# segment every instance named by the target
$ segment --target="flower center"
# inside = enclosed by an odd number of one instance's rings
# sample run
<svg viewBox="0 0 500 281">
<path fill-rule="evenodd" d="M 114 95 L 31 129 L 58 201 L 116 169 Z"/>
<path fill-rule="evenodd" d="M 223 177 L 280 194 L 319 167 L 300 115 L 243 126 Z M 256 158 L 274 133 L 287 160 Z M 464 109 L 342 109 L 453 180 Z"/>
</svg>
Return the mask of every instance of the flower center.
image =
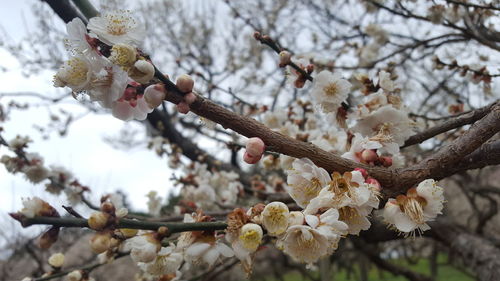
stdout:
<svg viewBox="0 0 500 281">
<path fill-rule="evenodd" d="M 424 213 L 423 208 L 427 203 L 425 199 L 419 196 L 417 197 L 412 197 L 404 196 L 406 197 L 402 199 L 402 203 L 400 205 L 400 209 L 406 214 L 414 221 L 418 224 L 424 224 L 425 222 Z"/>
<path fill-rule="evenodd" d="M 261 238 L 258 232 L 254 230 L 248 230 L 239 237 L 242 242 L 244 247 L 250 250 L 255 250 L 259 245 L 261 241 Z"/>
<path fill-rule="evenodd" d="M 284 210 L 277 208 L 273 206 L 273 207 L 270 208 L 269 219 L 274 223 L 278 223 L 282 222 L 286 218 L 284 214 Z"/>
<path fill-rule="evenodd" d="M 72 87 L 78 86 L 78 87 L 82 86 L 87 81 L 87 77 L 89 70 L 87 63 L 83 60 L 77 57 L 74 57 L 69 60 L 64 63 L 64 64 L 59 70 L 54 77 L 54 85 L 57 87 L 69 86 Z"/>
<path fill-rule="evenodd" d="M 106 25 L 107 31 L 108 33 L 116 36 L 123 35 L 127 33 L 129 29 L 131 29 L 135 23 L 134 19 L 131 17 L 127 11 L 123 11 L 123 13 L 121 14 L 110 14 L 106 15 L 107 23 L 107 27 Z"/>
<path fill-rule="evenodd" d="M 339 91 L 339 87 L 338 87 L 337 83 L 331 83 L 327 85 L 323 90 L 326 96 L 333 97 L 337 95 L 338 95 Z"/>
</svg>

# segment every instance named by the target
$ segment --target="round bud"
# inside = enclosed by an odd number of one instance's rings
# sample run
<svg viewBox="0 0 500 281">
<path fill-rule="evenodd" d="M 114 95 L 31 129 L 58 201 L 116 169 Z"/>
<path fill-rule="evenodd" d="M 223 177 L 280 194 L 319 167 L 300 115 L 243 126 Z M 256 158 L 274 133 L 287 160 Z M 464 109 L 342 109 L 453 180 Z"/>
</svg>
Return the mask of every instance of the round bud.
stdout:
<svg viewBox="0 0 500 281">
<path fill-rule="evenodd" d="M 354 171 L 359 171 L 365 179 L 368 177 L 368 171 L 367 173 L 366 169 L 360 168 L 355 168 Z"/>
<path fill-rule="evenodd" d="M 265 149 L 265 145 L 263 141 L 259 138 L 258 137 L 254 137 L 249 139 L 248 138 L 246 145 L 246 152 L 250 155 L 255 157 L 260 156 L 262 155 Z"/>
<path fill-rule="evenodd" d="M 98 254 L 106 251 L 110 248 L 112 244 L 110 235 L 107 233 L 97 233 L 92 237 L 90 241 L 91 250 Z"/>
<path fill-rule="evenodd" d="M 150 62 L 143 60 L 139 60 L 134 63 L 134 66 L 130 69 L 128 73 L 131 78 L 136 81 L 142 84 L 148 83 L 154 76 L 155 71 L 154 67 Z"/>
<path fill-rule="evenodd" d="M 48 262 L 52 267 L 56 268 L 60 268 L 63 265 L 65 258 L 64 254 L 60 253 L 56 253 L 52 255 L 51 255 L 49 259 L 48 258 Z"/>
<path fill-rule="evenodd" d="M 114 214 L 116 210 L 113 204 L 114 203 L 108 202 L 110 201 L 106 201 L 102 203 L 100 207 L 101 211 L 110 214 Z"/>
<path fill-rule="evenodd" d="M 262 155 L 257 156 L 253 156 L 251 155 L 247 152 L 245 152 L 244 155 L 243 159 L 246 163 L 251 164 L 256 164 L 261 159 Z"/>
<path fill-rule="evenodd" d="M 74 270 L 67 275 L 68 281 L 81 281 L 83 276 L 82 277 L 82 272 L 79 270 Z"/>
<path fill-rule="evenodd" d="M 88 220 L 88 224 L 91 229 L 96 230 L 101 230 L 105 228 L 107 226 L 110 215 L 106 213 L 100 212 L 96 212 L 92 213 Z"/>
<path fill-rule="evenodd" d="M 388 167 L 392 166 L 392 157 L 386 156 L 382 156 L 384 157 L 380 157 L 380 160 L 382 164 L 384 167 Z"/>
<path fill-rule="evenodd" d="M 180 91 L 184 93 L 188 93 L 192 91 L 194 86 L 194 81 L 190 76 L 186 74 L 183 74 L 179 76 L 176 81 L 176 85 L 179 89 Z"/>
<path fill-rule="evenodd" d="M 361 154 L 361 158 L 364 162 L 369 163 L 371 163 L 377 160 L 379 157 L 375 151 L 376 150 L 370 149 L 364 149 Z"/>
<path fill-rule="evenodd" d="M 155 108 L 162 104 L 162 103 L 165 98 L 166 94 L 165 94 L 163 86 L 159 87 L 158 84 L 156 85 L 152 85 L 146 88 L 144 94 L 144 98 L 150 108 Z M 157 90 L 160 89 L 163 88 L 163 90 Z"/>
</svg>

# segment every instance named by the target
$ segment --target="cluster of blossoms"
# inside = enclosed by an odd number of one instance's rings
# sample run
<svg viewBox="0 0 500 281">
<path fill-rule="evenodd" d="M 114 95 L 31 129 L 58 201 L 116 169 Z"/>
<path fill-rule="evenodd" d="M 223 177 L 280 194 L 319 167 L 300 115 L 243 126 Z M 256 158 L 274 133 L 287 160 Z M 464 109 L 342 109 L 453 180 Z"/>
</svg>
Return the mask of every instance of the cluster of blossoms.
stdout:
<svg viewBox="0 0 500 281">
<path fill-rule="evenodd" d="M 296 261 L 311 266 L 321 258 L 332 254 L 338 247 L 340 240 L 348 235 L 357 235 L 371 226 L 370 216 L 379 206 L 382 186 L 361 167 L 342 174 L 335 172 L 331 174 L 308 159 L 269 155 L 262 162 L 267 169 L 284 169 L 288 178 L 276 184 L 294 200 L 300 211 L 290 211 L 289 206 L 279 201 L 263 204 L 256 204 L 246 210 L 237 207 L 228 215 L 226 232 L 207 230 L 184 232 L 175 239 L 164 240 L 171 234 L 165 226 L 153 231 L 118 228 L 119 221 L 129 213 L 109 195 L 102 198 L 100 208 L 87 219 L 88 227 L 96 231 L 90 242 L 91 249 L 97 254 L 101 263 L 111 262 L 118 253 L 128 253 L 143 271 L 145 279 L 161 276 L 162 280 L 179 280 L 182 275 L 180 270 L 194 265 L 212 267 L 222 259 L 234 256 L 240 260 L 245 272 L 250 273 L 254 260 L 267 234 L 277 247 Z M 313 76 L 315 65 L 304 59 L 295 59 L 288 51 L 280 52 L 280 66 L 289 68 L 289 76 L 295 87 L 303 88 L 308 80 L 314 81 L 310 90 L 311 102 L 297 101 L 288 108 L 265 113 L 261 118 L 267 126 L 283 134 L 305 142 L 310 142 L 324 150 L 362 164 L 384 167 L 400 167 L 405 160 L 398 150 L 414 132 L 414 125 L 398 94 L 397 76 L 392 69 L 380 70 L 376 75 L 376 83 L 366 74 L 357 74 L 350 80 L 344 79 L 340 73 L 324 70 Z M 67 86 L 77 93 L 85 92 L 91 100 L 112 111 L 114 116 L 123 120 L 137 119 L 142 120 L 164 100 L 166 93 L 163 85 L 154 80 L 155 68 L 138 47 L 145 33 L 142 26 L 132 18 L 128 11 L 117 11 L 91 19 L 86 27 L 78 18 L 67 24 L 68 38 L 67 43 L 73 55 L 60 69 L 54 77 L 54 84 L 59 87 Z M 243 190 L 238 173 L 208 170 L 207 165 L 195 162 L 186 167 L 186 174 L 177 181 L 184 186 L 181 191 L 182 201 L 176 207 L 176 212 L 184 214 L 184 223 L 206 223 L 214 220 L 200 211 L 235 205 Z M 406 194 L 388 199 L 383 211 L 384 221 L 398 231 L 411 236 L 429 229 L 427 222 L 434 220 L 443 208 L 443 191 L 433 180 L 429 179 L 408 190 Z M 14 158 L 3 156 L 2 161 L 10 172 L 22 172 L 34 183 L 50 178 L 47 191 L 58 193 L 66 186 L 76 186 L 78 195 L 84 191 L 82 186 L 74 182 L 71 173 L 59 168 L 49 170 L 43 166 L 42 158 L 22 152 L 29 140 L 17 137 L 9 146 L 18 156 Z M 55 210 L 38 197 L 23 201 L 25 208 L 13 216 L 18 219 L 45 216 L 60 217 Z M 370 25 L 364 30 L 374 41 L 362 51 L 361 58 L 367 62 L 376 59 L 376 49 L 388 42 L 388 35 L 380 26 Z M 184 100 L 177 105 L 178 112 L 187 113 L 196 96 L 193 92 L 194 81 L 188 76 L 179 76 L 176 87 L 185 94 Z M 248 140 L 243 158 L 248 164 L 257 164 L 262 158 L 266 144 L 259 138 L 255 137 Z M 160 216 L 162 199 L 153 191 L 147 195 L 149 212 L 154 216 Z M 54 227 L 42 236 L 43 245 L 49 246 L 57 239 L 58 227 Z M 83 272 L 73 271 L 68 278 L 77 281 L 90 280 Z M 151 145 L 160 156 L 163 152 L 164 139 L 158 139 Z M 352 89 L 360 90 L 361 96 L 351 96 Z M 178 155 L 171 163 L 176 165 L 180 162 Z M 271 39 L 259 34 L 260 41 Z M 225 245 L 223 238 L 232 246 Z"/>
<path fill-rule="evenodd" d="M 64 63 L 54 77 L 54 86 L 59 87 L 70 87 L 75 94 L 86 93 L 91 101 L 97 101 L 102 107 L 111 109 L 113 116 L 122 120 L 144 120 L 148 114 L 165 99 L 165 90 L 163 84 L 154 84 L 155 67 L 138 48 L 145 35 L 144 26 L 134 19 L 129 11 L 118 10 L 90 19 L 86 27 L 81 20 L 76 18 L 67 24 L 68 37 L 66 43 L 72 57 Z M 177 78 L 177 86 L 182 92 L 186 93 L 185 100 L 178 105 L 179 112 L 186 114 L 189 110 L 189 105 L 197 98 L 192 92 L 194 82 L 189 76 L 185 75 Z"/>
<path fill-rule="evenodd" d="M 235 172 L 208 170 L 207 165 L 195 162 L 185 168 L 185 176 L 179 179 L 179 183 L 183 185 L 181 193 L 184 205 L 181 204 L 176 206 L 176 212 L 183 213 L 194 211 L 198 208 L 205 210 L 212 210 L 218 207 L 231 206 L 235 205 L 240 195 L 243 191 L 243 186 L 239 179 L 239 175 Z"/>
<path fill-rule="evenodd" d="M 8 149 L 15 153 L 14 157 L 7 155 L 3 155 L 0 159 L 0 163 L 4 164 L 7 171 L 13 174 L 20 173 L 24 174 L 27 180 L 35 184 L 46 182 L 45 186 L 45 190 L 51 194 L 58 195 L 64 192 L 69 202 L 74 205 L 81 202 L 83 192 L 89 191 L 89 188 L 82 185 L 76 180 L 71 172 L 64 168 L 59 166 L 45 166 L 43 157 L 36 153 L 26 152 L 28 145 L 32 140 L 28 137 L 17 136 L 8 142 Z"/>
</svg>

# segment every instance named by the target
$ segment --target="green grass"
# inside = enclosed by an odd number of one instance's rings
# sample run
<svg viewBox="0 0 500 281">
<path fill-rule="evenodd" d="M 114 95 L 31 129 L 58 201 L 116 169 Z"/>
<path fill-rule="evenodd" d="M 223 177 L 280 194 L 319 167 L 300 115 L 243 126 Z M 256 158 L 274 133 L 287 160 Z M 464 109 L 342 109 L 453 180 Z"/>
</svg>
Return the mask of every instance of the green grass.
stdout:
<svg viewBox="0 0 500 281">
<path fill-rule="evenodd" d="M 438 273 L 436 281 L 446 281 L 450 280 L 457 281 L 474 281 L 475 279 L 455 268 L 447 263 L 447 257 L 441 254 L 438 258 Z M 390 261 L 395 264 L 409 268 L 414 271 L 420 273 L 430 276 L 430 272 L 429 259 L 421 258 L 414 264 L 410 264 L 404 260 L 400 259 Z M 379 270 L 372 265 L 368 277 L 368 281 L 406 281 L 407 279 L 402 276 L 395 276 L 388 272 Z M 351 273 L 349 277 L 345 269 L 334 273 L 334 278 L 331 280 L 340 281 L 355 281 L 360 280 L 358 268 L 354 273 Z M 294 272 L 285 275 L 283 280 L 290 281 L 297 281 L 310 280 L 306 278 L 303 278 L 301 274 Z M 312 276 L 317 277 L 319 272 L 311 272 Z M 265 281 L 277 281 L 275 278 L 269 278 Z"/>
</svg>

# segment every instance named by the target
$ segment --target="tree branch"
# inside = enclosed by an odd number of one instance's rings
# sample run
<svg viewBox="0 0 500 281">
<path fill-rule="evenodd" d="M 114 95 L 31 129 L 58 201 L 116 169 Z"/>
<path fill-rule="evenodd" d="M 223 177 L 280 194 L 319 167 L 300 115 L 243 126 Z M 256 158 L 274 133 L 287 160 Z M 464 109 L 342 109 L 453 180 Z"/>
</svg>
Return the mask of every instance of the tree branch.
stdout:
<svg viewBox="0 0 500 281">
<path fill-rule="evenodd" d="M 115 227 L 120 228 L 124 228 L 148 230 L 158 230 L 159 227 L 167 227 L 170 234 L 175 233 L 189 231 L 214 230 L 224 230 L 228 225 L 224 222 L 207 222 L 185 223 L 170 223 L 164 222 L 142 221 L 126 219 L 120 219 Z M 87 219 L 79 218 L 72 218 L 40 217 L 28 218 L 20 218 L 19 220 L 23 227 L 27 227 L 33 225 L 50 225 L 58 227 L 78 227 L 80 228 L 89 227 Z"/>
<path fill-rule="evenodd" d="M 469 124 L 473 123 L 482 118 L 488 113 L 490 112 L 492 107 L 499 102 L 496 102 L 481 108 L 465 113 L 460 114 L 445 121 L 440 124 L 412 136 L 406 140 L 402 148 L 410 146 L 421 143 L 428 139 L 440 134 L 459 127 Z"/>
</svg>

